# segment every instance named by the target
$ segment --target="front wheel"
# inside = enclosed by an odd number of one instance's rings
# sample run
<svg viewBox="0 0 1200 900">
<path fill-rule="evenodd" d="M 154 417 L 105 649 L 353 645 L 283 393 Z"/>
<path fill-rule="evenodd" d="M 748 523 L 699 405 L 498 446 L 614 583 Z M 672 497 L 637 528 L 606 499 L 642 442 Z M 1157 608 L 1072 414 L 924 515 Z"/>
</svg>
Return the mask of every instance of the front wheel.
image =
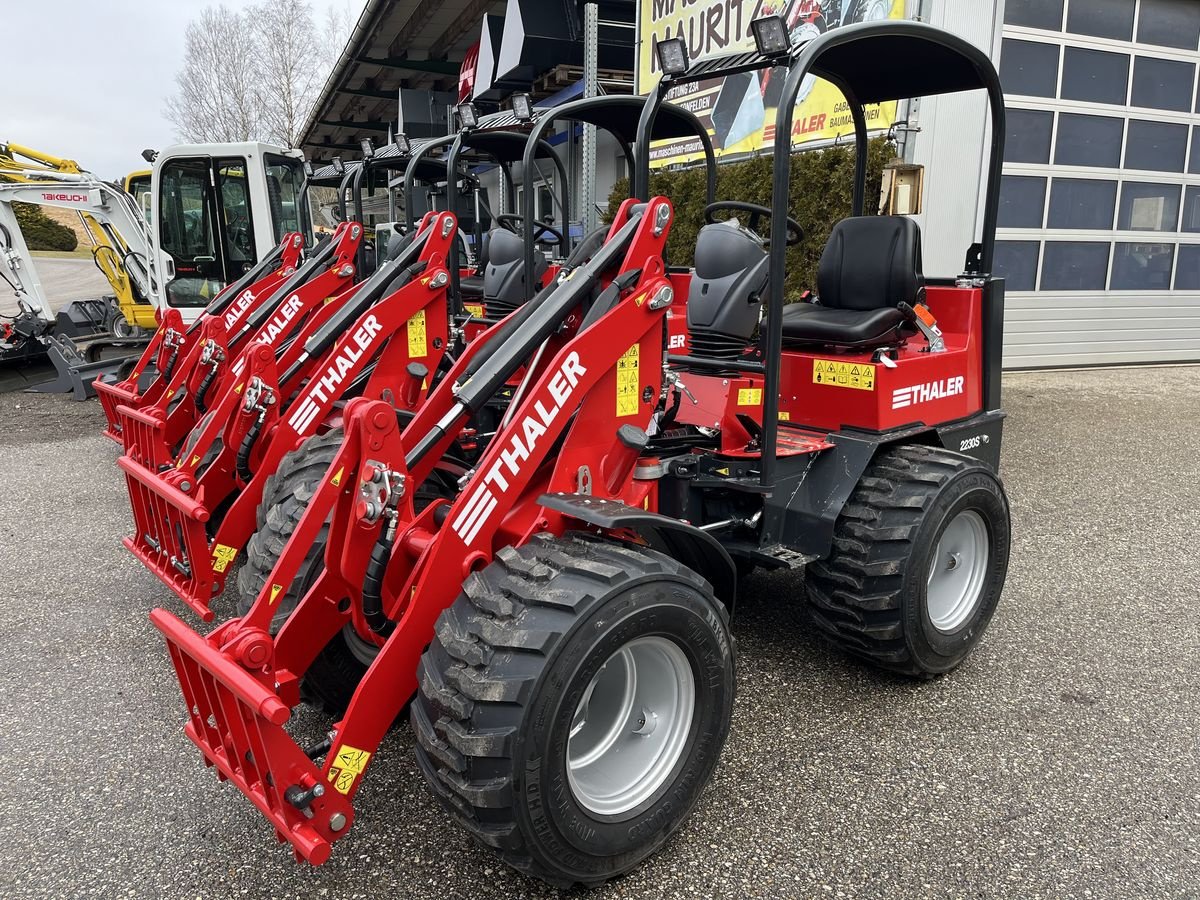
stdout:
<svg viewBox="0 0 1200 900">
<path fill-rule="evenodd" d="M 976 647 L 996 608 L 1006 577 L 1011 540 L 1008 502 L 999 479 L 992 470 L 972 458 L 935 447 L 911 445 L 885 451 L 868 468 L 837 521 L 831 555 L 807 568 L 810 619 L 832 643 L 885 669 L 926 678 L 952 670 Z"/>
<path fill-rule="evenodd" d="M 559 885 L 598 884 L 630 870 L 656 851 L 690 814 L 716 766 L 728 730 L 735 687 L 733 647 L 726 613 L 703 578 L 669 558 L 644 548 L 577 536 L 537 536 L 526 546 L 503 549 L 489 566 L 468 578 L 459 599 L 439 617 L 436 636 L 419 665 L 420 690 L 411 708 L 418 762 L 435 796 L 477 839 L 525 874 Z"/>
</svg>

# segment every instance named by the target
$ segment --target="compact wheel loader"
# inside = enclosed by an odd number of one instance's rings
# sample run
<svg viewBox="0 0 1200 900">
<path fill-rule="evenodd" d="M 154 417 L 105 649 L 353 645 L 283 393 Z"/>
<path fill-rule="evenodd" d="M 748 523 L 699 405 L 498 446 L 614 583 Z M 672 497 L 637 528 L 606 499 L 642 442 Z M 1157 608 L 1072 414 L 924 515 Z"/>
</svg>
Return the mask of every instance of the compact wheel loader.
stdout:
<svg viewBox="0 0 1200 900">
<path fill-rule="evenodd" d="M 924 678 L 952 671 L 978 645 L 998 603 L 1011 550 L 1008 505 L 997 471 L 1004 414 L 999 403 L 1004 284 L 992 274 L 1004 128 L 1003 95 L 988 56 L 960 38 L 920 23 L 886 21 L 847 26 L 793 48 L 778 19 L 755 24 L 759 50 L 688 63 L 682 47 L 660 46 L 663 77 L 640 111 L 633 190 L 590 260 L 534 296 L 464 352 L 409 417 L 384 398 L 356 398 L 345 407 L 345 436 L 310 495 L 290 510 L 298 521 L 249 611 L 202 636 L 166 610 L 154 610 L 185 696 L 186 732 L 218 774 L 246 795 L 300 859 L 321 864 L 356 825 L 356 804 L 387 731 L 408 706 L 419 768 L 439 802 L 484 846 L 529 876 L 557 884 L 598 884 L 638 866 L 684 824 L 719 763 L 736 692 L 736 649 L 730 626 L 739 566 L 803 569 L 813 622 L 839 646 L 884 668 Z M 925 277 L 916 223 L 901 217 L 864 216 L 868 124 L 861 104 L 974 89 L 987 92 L 993 123 L 982 232 L 957 278 Z M 648 196 L 650 137 L 671 88 L 698 79 L 773 70 L 778 83 L 772 206 L 711 203 L 691 271 L 670 271 L 662 258 L 674 213 L 668 197 Z M 788 215 L 790 141 L 796 95 L 810 72 L 840 87 L 853 117 L 858 155 L 852 216 L 835 226 L 818 269 L 815 301 L 785 303 L 785 247 L 803 228 Z M 303 747 L 285 728 L 314 659 L 348 628 L 374 653 L 325 739 Z M 479 410 L 515 378 L 519 383 L 498 430 L 445 497 L 422 490 Z M 294 610 L 273 634 L 273 601 L 303 576 L 310 582 Z M 688 354 L 671 353 L 667 315 L 686 299 Z M 311 549 L 327 528 L 319 562 Z"/>
</svg>

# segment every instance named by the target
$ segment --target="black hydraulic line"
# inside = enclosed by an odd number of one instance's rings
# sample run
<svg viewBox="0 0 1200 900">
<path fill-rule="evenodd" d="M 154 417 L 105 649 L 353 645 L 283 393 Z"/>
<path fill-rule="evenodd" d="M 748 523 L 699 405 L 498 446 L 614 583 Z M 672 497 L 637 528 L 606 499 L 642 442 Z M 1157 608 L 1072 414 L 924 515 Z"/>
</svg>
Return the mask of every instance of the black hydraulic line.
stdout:
<svg viewBox="0 0 1200 900">
<path fill-rule="evenodd" d="M 179 350 L 179 346 L 177 344 L 173 349 L 168 361 L 164 369 L 162 376 L 163 381 L 169 382 L 177 363 Z"/>
<path fill-rule="evenodd" d="M 195 404 L 199 412 L 203 413 L 207 411 L 205 399 L 207 393 L 217 374 L 217 365 L 212 365 L 197 388 L 195 398 Z"/>
<path fill-rule="evenodd" d="M 253 477 L 253 473 L 249 467 L 249 458 L 261 431 L 265 420 L 265 410 L 255 420 L 247 431 L 243 438 L 236 455 L 235 466 L 237 474 L 243 481 L 248 483 Z"/>
<path fill-rule="evenodd" d="M 394 623 L 386 616 L 383 606 L 382 591 L 384 578 L 394 543 L 395 523 L 390 520 L 381 533 L 372 550 L 366 569 L 362 586 L 362 613 L 368 625 L 375 634 L 386 636 L 394 627 Z"/>
</svg>

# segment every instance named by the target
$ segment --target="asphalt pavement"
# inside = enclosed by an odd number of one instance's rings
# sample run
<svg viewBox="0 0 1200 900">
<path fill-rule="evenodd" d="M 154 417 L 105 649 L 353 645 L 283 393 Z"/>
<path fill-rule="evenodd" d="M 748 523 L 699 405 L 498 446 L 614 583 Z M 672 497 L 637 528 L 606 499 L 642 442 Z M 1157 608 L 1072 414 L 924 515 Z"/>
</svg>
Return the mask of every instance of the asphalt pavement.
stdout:
<svg viewBox="0 0 1200 900">
<path fill-rule="evenodd" d="M 113 294 L 111 286 L 90 258 L 69 258 L 35 257 L 33 263 L 45 294 L 56 311 L 70 302 L 80 299 L 91 299 Z M 15 294 L 7 284 L 0 280 L 0 314 L 11 315 L 18 311 Z"/>
<path fill-rule="evenodd" d="M 1009 375 L 1003 473 L 1012 503 L 1015 542 L 1007 585 L 996 617 L 975 654 L 952 676 L 920 685 L 879 674 L 826 648 L 806 625 L 800 577 L 754 575 L 745 583 L 734 626 L 741 656 L 734 727 L 720 767 L 693 818 L 657 858 L 591 897 L 1196 897 L 1200 891 L 1200 367 Z M 217 780 L 182 733 L 183 708 L 161 641 L 145 615 L 156 604 L 181 611 L 174 598 L 119 545 L 130 524 L 124 487 L 113 464 L 118 448 L 99 436 L 100 408 L 55 397 L 0 394 L 0 796 L 0 897 L 534 897 L 552 893 L 507 869 L 445 817 L 422 787 L 407 727 L 386 739 L 358 797 L 355 829 L 322 868 L 300 867 L 241 794 Z M 305 711 L 297 725 L 311 735 L 325 724 Z"/>
</svg>

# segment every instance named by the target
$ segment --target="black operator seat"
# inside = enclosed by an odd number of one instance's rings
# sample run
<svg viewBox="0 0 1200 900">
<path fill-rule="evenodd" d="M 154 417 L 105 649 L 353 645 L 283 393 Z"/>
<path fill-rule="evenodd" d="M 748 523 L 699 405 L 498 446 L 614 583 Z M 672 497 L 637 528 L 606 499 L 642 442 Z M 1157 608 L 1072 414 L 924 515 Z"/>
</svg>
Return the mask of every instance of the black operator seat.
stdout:
<svg viewBox="0 0 1200 900">
<path fill-rule="evenodd" d="M 491 230 L 488 245 L 488 259 L 483 276 L 483 297 L 489 316 L 499 318 L 510 313 L 525 301 L 525 289 L 524 242 L 522 237 L 506 229 L 498 227 Z M 535 271 L 532 276 L 534 284 L 539 283 L 548 265 L 544 255 L 535 253 Z"/>
<path fill-rule="evenodd" d="M 759 321 L 764 289 L 767 281 L 769 258 L 761 238 L 741 226 L 735 217 L 722 222 L 705 225 L 697 235 L 694 271 L 690 280 L 687 308 L 687 322 L 693 355 L 711 359 L 737 359 L 750 343 Z"/>
<path fill-rule="evenodd" d="M 888 344 L 916 331 L 898 307 L 898 303 L 916 304 L 924 294 L 920 228 L 914 220 L 899 216 L 863 216 L 844 219 L 834 227 L 818 265 L 817 282 L 819 303 L 793 303 L 786 306 L 781 320 L 785 345 L 821 345 L 845 347 L 874 347 Z"/>
</svg>

